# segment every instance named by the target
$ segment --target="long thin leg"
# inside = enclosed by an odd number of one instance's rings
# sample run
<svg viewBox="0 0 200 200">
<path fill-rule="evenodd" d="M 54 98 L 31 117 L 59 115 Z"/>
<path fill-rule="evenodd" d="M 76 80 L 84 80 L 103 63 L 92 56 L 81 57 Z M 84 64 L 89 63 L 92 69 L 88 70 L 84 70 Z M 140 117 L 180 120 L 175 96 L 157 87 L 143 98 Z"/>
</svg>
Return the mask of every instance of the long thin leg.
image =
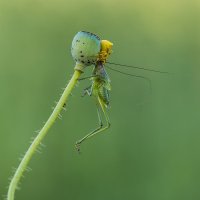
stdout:
<svg viewBox="0 0 200 200">
<path fill-rule="evenodd" d="M 80 144 L 90 136 L 88 135 L 90 135 L 99 130 L 103 127 L 103 123 L 101 118 L 100 111 L 98 103 L 97 104 L 97 112 L 99 123 L 99 127 L 94 130 L 85 136 L 81 139 L 76 142 L 76 147 L 78 151 L 79 153 L 80 151 Z"/>
<path fill-rule="evenodd" d="M 79 152 L 80 152 L 80 146 L 82 142 L 91 137 L 109 128 L 111 124 L 110 123 L 109 118 L 107 114 L 106 109 L 104 105 L 100 99 L 98 98 L 99 105 L 98 104 L 97 106 L 97 110 L 100 126 L 98 128 L 88 134 L 84 137 L 78 141 L 76 143 L 76 147 Z M 107 124 L 104 128 L 103 125 L 100 115 L 99 106 L 104 114 Z"/>
<path fill-rule="evenodd" d="M 96 135 L 96 134 L 106 130 L 106 129 L 110 128 L 111 123 L 110 122 L 109 117 L 106 111 L 106 109 L 104 105 L 100 99 L 99 100 L 100 105 L 105 117 L 107 125 L 104 127 L 103 127 L 100 129 L 94 132 L 87 137 L 88 138 L 92 137 L 92 136 Z"/>
</svg>

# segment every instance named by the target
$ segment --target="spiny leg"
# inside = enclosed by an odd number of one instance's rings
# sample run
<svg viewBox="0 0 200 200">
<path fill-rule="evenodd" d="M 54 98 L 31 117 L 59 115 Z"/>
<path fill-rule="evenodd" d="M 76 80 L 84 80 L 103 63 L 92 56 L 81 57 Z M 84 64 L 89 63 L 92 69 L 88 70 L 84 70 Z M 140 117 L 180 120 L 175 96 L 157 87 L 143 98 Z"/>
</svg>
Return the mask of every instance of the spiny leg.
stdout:
<svg viewBox="0 0 200 200">
<path fill-rule="evenodd" d="M 80 144 L 85 140 L 90 137 L 90 135 L 101 129 L 103 127 L 103 123 L 101 118 L 100 111 L 98 103 L 96 104 L 97 108 L 97 112 L 99 123 L 99 127 L 94 130 L 85 136 L 81 139 L 76 142 L 76 148 L 78 151 L 79 153 L 80 151 Z"/>
<path fill-rule="evenodd" d="M 108 115 L 106 111 L 106 109 L 103 103 L 100 99 L 101 98 L 98 98 L 99 104 L 100 105 L 97 105 L 98 110 L 97 108 L 97 110 L 99 119 L 100 127 L 91 132 L 84 137 L 78 141 L 76 143 L 76 147 L 79 152 L 80 152 L 80 146 L 82 142 L 91 137 L 109 128 L 111 124 L 110 123 Z M 107 124 L 104 128 L 102 122 L 100 115 L 99 106 L 100 106 L 103 113 L 105 117 Z"/>
</svg>

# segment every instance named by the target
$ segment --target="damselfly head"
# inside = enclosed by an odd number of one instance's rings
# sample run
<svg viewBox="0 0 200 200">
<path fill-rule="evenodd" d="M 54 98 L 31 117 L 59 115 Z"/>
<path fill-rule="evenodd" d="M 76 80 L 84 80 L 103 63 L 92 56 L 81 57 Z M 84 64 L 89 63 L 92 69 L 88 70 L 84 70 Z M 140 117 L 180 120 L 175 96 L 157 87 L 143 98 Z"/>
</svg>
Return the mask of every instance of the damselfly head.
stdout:
<svg viewBox="0 0 200 200">
<path fill-rule="evenodd" d="M 84 31 L 79 31 L 75 36 L 72 42 L 72 45 L 71 50 L 72 56 L 76 63 L 81 65 L 84 67 L 89 66 L 93 64 L 96 64 L 101 48 L 101 42 L 100 38 L 96 35 L 92 33 Z"/>
</svg>

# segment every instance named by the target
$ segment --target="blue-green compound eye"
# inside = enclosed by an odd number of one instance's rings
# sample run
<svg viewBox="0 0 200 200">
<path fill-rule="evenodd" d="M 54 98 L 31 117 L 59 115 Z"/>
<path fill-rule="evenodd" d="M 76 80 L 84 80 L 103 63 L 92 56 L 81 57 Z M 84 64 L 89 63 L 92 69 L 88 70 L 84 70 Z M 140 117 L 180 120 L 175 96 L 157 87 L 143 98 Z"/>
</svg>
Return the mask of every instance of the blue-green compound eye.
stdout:
<svg viewBox="0 0 200 200">
<path fill-rule="evenodd" d="M 96 63 L 98 55 L 100 51 L 101 47 L 101 42 L 99 37 L 92 33 L 83 31 L 79 31 L 75 36 L 72 42 L 71 52 L 73 58 L 76 62 L 85 66 L 88 66 Z"/>
</svg>

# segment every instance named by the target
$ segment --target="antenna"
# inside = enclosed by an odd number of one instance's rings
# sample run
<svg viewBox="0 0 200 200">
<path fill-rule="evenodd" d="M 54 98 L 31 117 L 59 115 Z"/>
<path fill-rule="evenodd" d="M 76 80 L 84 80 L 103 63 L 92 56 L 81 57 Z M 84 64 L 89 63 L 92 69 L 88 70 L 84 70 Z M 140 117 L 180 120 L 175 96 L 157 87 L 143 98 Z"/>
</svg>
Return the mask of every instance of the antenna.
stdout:
<svg viewBox="0 0 200 200">
<path fill-rule="evenodd" d="M 128 68 L 141 69 L 142 70 L 154 72 L 158 73 L 167 74 L 171 74 L 169 72 L 156 70 L 152 69 L 151 69 L 140 67 L 135 66 L 131 65 L 120 64 L 111 62 L 105 62 L 112 65 L 121 66 Z"/>
<path fill-rule="evenodd" d="M 147 81 L 149 85 L 150 91 L 152 91 L 151 82 L 152 81 L 148 78 L 143 76 L 137 75 L 132 74 L 120 71 L 116 69 L 114 69 L 108 66 L 106 66 L 107 68 L 113 71 L 120 73 L 124 75 L 133 76 L 134 77 L 143 79 Z"/>
</svg>

